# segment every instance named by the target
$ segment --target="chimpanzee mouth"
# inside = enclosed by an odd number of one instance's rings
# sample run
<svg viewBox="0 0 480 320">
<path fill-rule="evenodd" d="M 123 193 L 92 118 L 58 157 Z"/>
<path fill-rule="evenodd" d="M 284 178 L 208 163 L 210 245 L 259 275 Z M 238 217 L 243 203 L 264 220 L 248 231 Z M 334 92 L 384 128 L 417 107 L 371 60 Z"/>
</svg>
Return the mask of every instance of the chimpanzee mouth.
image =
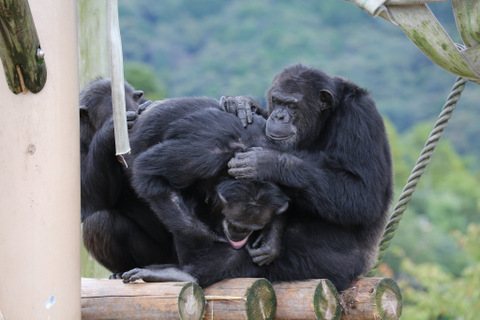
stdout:
<svg viewBox="0 0 480 320">
<path fill-rule="evenodd" d="M 249 237 L 253 231 L 254 230 L 245 229 L 237 227 L 233 225 L 226 220 L 223 220 L 223 228 L 226 236 L 233 248 L 237 249 L 241 249 L 247 242 Z"/>
<path fill-rule="evenodd" d="M 269 139 L 273 140 L 278 141 L 288 140 L 289 139 L 295 135 L 295 133 L 293 133 L 286 135 L 277 135 L 273 133 L 270 132 L 269 133 L 267 129 L 266 135 L 267 135 Z"/>
</svg>

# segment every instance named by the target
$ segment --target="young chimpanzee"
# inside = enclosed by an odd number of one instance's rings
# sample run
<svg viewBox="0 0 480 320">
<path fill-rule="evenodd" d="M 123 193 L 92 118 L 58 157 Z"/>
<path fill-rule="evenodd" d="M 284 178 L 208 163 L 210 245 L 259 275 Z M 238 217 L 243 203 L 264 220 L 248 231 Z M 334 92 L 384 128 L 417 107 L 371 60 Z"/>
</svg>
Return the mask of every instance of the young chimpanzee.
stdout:
<svg viewBox="0 0 480 320">
<path fill-rule="evenodd" d="M 197 251 L 190 261 L 177 267 L 156 266 L 133 270 L 122 275 L 126 283 L 141 278 L 147 281 L 157 281 L 189 279 L 198 281 L 200 285 L 205 286 L 228 277 L 264 277 L 272 281 L 284 281 L 314 278 L 329 278 L 339 290 L 344 290 L 360 275 L 368 271 L 378 250 L 378 244 L 392 197 L 392 165 L 389 145 L 382 119 L 368 92 L 349 81 L 342 78 L 330 76 L 319 70 L 301 65 L 295 65 L 285 69 L 275 77 L 266 94 L 269 114 L 264 131 L 271 145 L 266 147 L 260 143 L 254 148 L 237 152 L 228 163 L 228 174 L 237 179 L 253 179 L 276 183 L 291 200 L 285 215 L 286 223 L 281 240 L 281 252 L 270 264 L 261 266 L 254 264 L 244 250 L 235 250 L 219 243 L 204 251 Z M 248 123 L 252 104 L 248 98 L 238 97 L 234 99 L 222 99 L 222 108 L 237 113 Z M 203 166 L 189 152 L 188 139 L 182 147 L 178 146 L 172 154 L 177 154 L 175 159 L 188 167 Z M 158 178 L 153 167 L 151 172 L 142 172 L 149 185 L 139 189 L 153 200 Z M 229 129 L 218 131 L 220 137 L 229 137 Z M 199 122 L 196 130 L 207 130 Z M 152 157 L 150 165 L 160 167 Z M 185 240 L 187 246 L 195 246 L 190 240 Z M 180 230 L 184 224 L 180 221 L 176 228 Z M 229 267 L 218 269 L 224 262 Z M 181 153 L 188 155 L 182 162 Z M 223 150 L 220 145 L 214 152 Z M 199 170 L 207 172 L 208 166 Z M 136 187 L 142 184 L 137 180 Z"/>
<path fill-rule="evenodd" d="M 260 265 L 269 263 L 280 253 L 280 235 L 283 229 L 282 217 L 275 216 L 287 210 L 289 198 L 273 183 L 256 181 L 235 180 L 227 176 L 227 164 L 237 151 L 245 150 L 254 143 L 260 143 L 260 136 L 267 142 L 264 132 L 265 119 L 261 118 L 247 130 L 243 128 L 239 120 L 233 115 L 220 110 L 218 101 L 210 98 L 176 98 L 153 103 L 135 125 L 131 132 L 132 157 L 127 160 L 133 164 L 132 184 L 139 195 L 148 200 L 152 208 L 178 241 L 176 247 L 182 264 L 192 256 L 186 246 L 180 247 L 179 242 L 209 247 L 214 242 L 225 242 L 226 237 L 233 248 L 239 249 L 246 244 L 250 234 L 255 231 L 256 241 L 252 240 L 247 247 L 254 262 Z"/>
<path fill-rule="evenodd" d="M 80 93 L 80 114 L 81 174 L 81 210 L 83 226 L 83 238 L 85 246 L 92 256 L 113 273 L 120 273 L 135 267 L 148 265 L 154 263 L 176 263 L 177 259 L 173 247 L 172 237 L 154 214 L 145 201 L 138 197 L 131 187 L 124 167 L 116 160 L 113 126 L 111 88 L 111 81 L 107 79 L 97 79 L 83 88 Z M 142 98 L 143 92 L 137 91 L 129 84 L 125 82 L 125 94 L 128 124 L 130 128 L 138 116 L 139 104 L 147 100 Z"/>
</svg>

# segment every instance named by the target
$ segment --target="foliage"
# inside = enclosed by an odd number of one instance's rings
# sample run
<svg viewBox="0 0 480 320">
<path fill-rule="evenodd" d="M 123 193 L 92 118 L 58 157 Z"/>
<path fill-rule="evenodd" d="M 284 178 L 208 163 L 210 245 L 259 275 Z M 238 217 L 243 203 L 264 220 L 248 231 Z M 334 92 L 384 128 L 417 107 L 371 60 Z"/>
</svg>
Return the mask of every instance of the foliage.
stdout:
<svg viewBox="0 0 480 320">
<path fill-rule="evenodd" d="M 480 223 L 480 188 L 478 177 L 469 172 L 466 161 L 459 156 L 448 140 L 441 140 L 414 194 L 392 242 L 392 247 L 400 247 L 408 258 L 415 263 L 432 263 L 440 265 L 454 275 L 458 276 L 470 261 L 468 256 L 456 243 L 456 239 L 451 235 L 454 230 L 465 232 L 468 224 L 472 222 Z M 399 135 L 389 121 L 386 121 L 388 134 L 392 149 L 396 190 L 396 200 L 400 195 L 401 189 L 405 184 L 432 128 L 432 123 L 417 124 L 408 134 Z M 401 261 L 398 255 L 387 252 L 385 261 L 397 275 Z"/>
<path fill-rule="evenodd" d="M 157 79 L 153 71 L 148 65 L 138 62 L 130 62 L 125 64 L 124 71 L 126 80 L 136 89 L 144 91 L 144 96 L 148 99 L 153 101 L 162 99 L 166 97 L 166 92 L 165 85 Z"/>
<path fill-rule="evenodd" d="M 167 0 L 159 2 L 152 0 L 127 1 L 120 0 L 120 20 L 125 60 L 146 63 L 165 84 L 169 96 L 183 96 L 202 95 L 213 96 L 246 94 L 258 98 L 262 98 L 274 75 L 287 65 L 299 62 L 318 67 L 332 74 L 344 76 L 370 89 L 374 94 L 381 113 L 390 118 L 401 133 L 406 132 L 418 121 L 432 121 L 440 110 L 455 78 L 454 76 L 435 65 L 412 44 L 399 28 L 380 18 L 374 19 L 350 2 L 334 0 L 317 1 L 309 0 L 290 1 L 270 0 L 221 1 L 213 0 L 198 2 L 182 0 Z M 448 138 L 455 142 L 455 148 L 463 154 L 471 154 L 480 160 L 480 128 L 471 122 L 479 112 L 476 101 L 480 101 L 480 91 L 477 85 L 471 85 L 460 103 L 456 116 L 448 132 Z M 450 3 L 436 3 L 430 6 L 454 40 L 461 42 L 456 30 Z"/>
<path fill-rule="evenodd" d="M 465 235 L 456 234 L 459 243 L 472 259 L 472 263 L 462 270 L 461 277 L 457 277 L 446 271 L 438 265 L 425 263 L 418 265 L 414 264 L 410 258 L 404 256 L 401 270 L 405 275 L 403 279 L 398 282 L 401 288 L 404 301 L 403 318 L 411 320 L 436 319 L 453 319 L 476 320 L 480 311 L 480 292 L 477 287 L 480 282 L 480 248 L 478 244 L 480 240 L 480 225 L 470 224 Z"/>
</svg>

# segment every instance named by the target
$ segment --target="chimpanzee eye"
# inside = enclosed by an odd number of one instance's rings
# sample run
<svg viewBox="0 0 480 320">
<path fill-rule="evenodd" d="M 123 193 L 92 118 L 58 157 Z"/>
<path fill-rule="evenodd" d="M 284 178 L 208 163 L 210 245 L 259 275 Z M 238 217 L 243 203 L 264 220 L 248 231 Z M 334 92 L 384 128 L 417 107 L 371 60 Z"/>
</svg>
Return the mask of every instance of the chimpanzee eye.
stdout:
<svg viewBox="0 0 480 320">
<path fill-rule="evenodd" d="M 293 116 L 294 115 L 297 113 L 297 105 L 292 103 L 287 106 L 287 108 L 286 108 L 288 113 Z"/>
</svg>

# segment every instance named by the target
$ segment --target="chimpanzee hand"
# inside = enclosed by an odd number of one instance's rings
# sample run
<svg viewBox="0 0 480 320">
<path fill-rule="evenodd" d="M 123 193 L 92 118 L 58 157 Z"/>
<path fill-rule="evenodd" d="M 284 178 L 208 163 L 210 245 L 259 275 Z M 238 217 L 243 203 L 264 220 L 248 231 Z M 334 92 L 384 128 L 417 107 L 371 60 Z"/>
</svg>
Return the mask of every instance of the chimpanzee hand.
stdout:
<svg viewBox="0 0 480 320">
<path fill-rule="evenodd" d="M 132 128 L 138 117 L 138 113 L 134 111 L 126 111 L 127 126 L 129 130 Z"/>
<path fill-rule="evenodd" d="M 233 177 L 239 179 L 251 179 L 268 180 L 271 172 L 279 158 L 280 154 L 276 151 L 259 147 L 253 147 L 244 152 L 236 153 L 234 157 L 228 162 L 228 174 Z"/>
<path fill-rule="evenodd" d="M 276 258 L 280 255 L 281 251 L 282 237 L 286 224 L 286 219 L 284 215 L 280 215 L 275 217 L 274 217 L 270 224 L 269 224 L 262 229 L 255 242 L 251 245 L 247 244 L 246 248 L 249 254 L 252 258 L 252 261 L 260 266 L 269 264 Z"/>
<path fill-rule="evenodd" d="M 281 244 L 281 240 L 275 237 L 270 237 L 262 231 L 262 232 L 256 240 L 252 245 L 247 244 L 246 248 L 254 263 L 258 264 L 260 266 L 264 265 L 268 265 L 280 254 Z"/>
<path fill-rule="evenodd" d="M 141 104 L 138 108 L 138 115 L 139 115 L 145 111 L 152 103 L 152 101 L 148 100 L 147 100 Z"/>
<path fill-rule="evenodd" d="M 249 124 L 251 124 L 253 120 L 253 115 L 258 107 L 256 105 L 254 99 L 246 96 L 234 96 L 236 97 L 228 96 L 222 96 L 220 99 L 220 108 L 230 113 L 234 114 L 239 118 L 245 128 Z"/>
</svg>

